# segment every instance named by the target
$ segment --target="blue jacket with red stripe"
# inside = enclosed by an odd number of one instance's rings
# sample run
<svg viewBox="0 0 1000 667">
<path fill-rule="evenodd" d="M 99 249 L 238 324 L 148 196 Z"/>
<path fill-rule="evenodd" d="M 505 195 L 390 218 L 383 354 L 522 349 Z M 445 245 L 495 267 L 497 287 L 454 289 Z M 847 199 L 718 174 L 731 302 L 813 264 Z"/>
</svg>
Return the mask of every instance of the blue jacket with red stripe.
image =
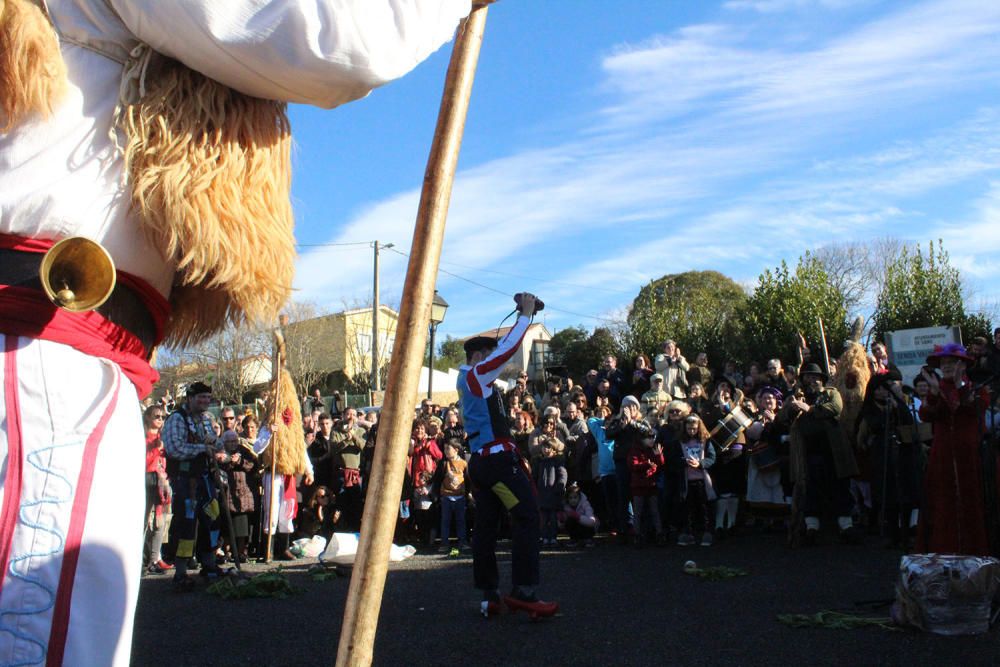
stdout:
<svg viewBox="0 0 1000 667">
<path fill-rule="evenodd" d="M 457 384 L 463 416 L 464 427 L 469 436 L 469 448 L 472 453 L 478 452 L 482 447 L 499 442 L 511 442 L 510 426 L 500 393 L 494 390 L 493 384 L 506 364 L 518 350 L 532 318 L 522 315 L 489 357 L 474 366 L 462 365 Z"/>
</svg>

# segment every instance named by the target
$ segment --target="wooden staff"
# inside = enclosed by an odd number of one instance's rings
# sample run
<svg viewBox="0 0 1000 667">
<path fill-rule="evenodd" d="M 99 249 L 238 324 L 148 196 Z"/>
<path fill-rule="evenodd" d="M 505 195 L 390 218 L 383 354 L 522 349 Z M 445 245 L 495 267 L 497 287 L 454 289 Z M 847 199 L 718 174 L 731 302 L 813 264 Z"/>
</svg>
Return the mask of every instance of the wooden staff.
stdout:
<svg viewBox="0 0 1000 667">
<path fill-rule="evenodd" d="M 285 342 L 282 327 L 287 324 L 288 319 L 287 315 L 280 315 L 279 324 L 273 331 L 274 341 L 274 350 L 272 366 L 272 372 L 273 380 L 271 389 L 272 393 L 271 399 L 275 414 L 278 409 L 277 403 L 282 369 L 285 362 Z M 274 514 L 277 501 L 276 468 L 276 461 L 277 457 L 272 449 L 271 453 L 269 500 L 265 531 L 267 535 L 265 557 L 265 562 L 270 563 L 272 559 L 273 538 L 272 525 L 272 518 Z M 272 440 L 269 446 L 274 446 L 272 431 Z M 276 415 L 271 415 L 272 419 Z"/>
<path fill-rule="evenodd" d="M 824 327 L 821 316 L 818 319 L 823 355 L 824 371 L 829 377 L 830 373 L 830 361 Z"/>
<path fill-rule="evenodd" d="M 424 358 L 431 307 L 450 197 L 473 81 L 486 20 L 487 7 L 476 7 L 458 29 L 448 70 L 437 124 L 425 174 L 402 297 L 397 332 L 379 424 L 378 434 L 360 534 L 360 541 L 351 579 L 339 643 L 336 666 L 370 666 L 394 530 L 397 521 L 406 457 L 410 439 L 420 371 Z"/>
</svg>

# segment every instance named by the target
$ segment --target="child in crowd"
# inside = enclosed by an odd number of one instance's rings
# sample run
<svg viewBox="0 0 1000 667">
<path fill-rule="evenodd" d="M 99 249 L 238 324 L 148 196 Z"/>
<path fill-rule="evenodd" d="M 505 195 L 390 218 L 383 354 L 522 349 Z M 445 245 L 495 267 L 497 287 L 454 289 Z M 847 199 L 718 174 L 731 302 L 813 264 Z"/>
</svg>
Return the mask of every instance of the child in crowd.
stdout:
<svg viewBox="0 0 1000 667">
<path fill-rule="evenodd" d="M 702 533 L 701 546 L 711 546 L 713 538 L 709 513 L 711 502 L 716 498 L 708 470 L 715 463 L 716 453 L 715 448 L 709 439 L 709 434 L 700 417 L 692 413 L 685 419 L 684 434 L 679 451 L 681 455 L 680 465 L 685 472 L 679 477 L 680 487 L 680 497 L 684 511 L 684 530 L 678 539 L 678 545 L 687 546 L 695 544 L 695 534 Z"/>
<path fill-rule="evenodd" d="M 596 544 L 593 539 L 596 533 L 598 523 L 591 505 L 586 495 L 575 481 L 567 486 L 565 502 L 561 514 L 564 529 L 570 537 L 570 541 L 567 546 L 574 547 L 581 543 L 586 547 L 592 547 Z"/>
<path fill-rule="evenodd" d="M 628 456 L 630 486 L 636 531 L 635 538 L 635 545 L 641 548 L 645 542 L 647 531 L 642 518 L 647 515 L 654 530 L 657 544 L 663 544 L 665 540 L 658 505 L 657 476 L 664 463 L 663 449 L 651 434 L 631 446 Z"/>
<path fill-rule="evenodd" d="M 340 515 L 340 511 L 336 509 L 335 504 L 336 498 L 329 488 L 324 485 L 313 487 L 311 496 L 306 505 L 300 508 L 296 520 L 296 539 L 303 538 L 310 538 L 316 535 L 320 535 L 328 540 L 336 530 Z"/>
<path fill-rule="evenodd" d="M 557 546 L 558 525 L 557 514 L 562 508 L 567 479 L 567 472 L 561 443 L 556 439 L 541 442 L 541 456 L 534 466 L 534 474 L 542 520 L 542 545 L 547 546 Z"/>
<path fill-rule="evenodd" d="M 444 457 L 436 469 L 434 486 L 438 492 L 441 516 L 440 532 L 441 544 L 439 551 L 443 553 L 452 553 L 450 546 L 450 532 L 453 516 L 455 520 L 457 543 L 454 555 L 458 555 L 458 550 L 467 550 L 466 537 L 466 517 L 467 497 L 470 487 L 468 476 L 468 464 L 460 455 L 462 448 L 462 440 L 452 439 L 445 442 L 443 451 Z"/>
</svg>

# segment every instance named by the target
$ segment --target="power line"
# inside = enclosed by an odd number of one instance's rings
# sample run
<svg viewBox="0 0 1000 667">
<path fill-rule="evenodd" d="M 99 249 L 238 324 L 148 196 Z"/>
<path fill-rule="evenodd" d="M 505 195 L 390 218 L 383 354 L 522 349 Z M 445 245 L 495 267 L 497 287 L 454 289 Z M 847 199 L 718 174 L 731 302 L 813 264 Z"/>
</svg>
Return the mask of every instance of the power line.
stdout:
<svg viewBox="0 0 1000 667">
<path fill-rule="evenodd" d="M 596 286 L 586 285 L 551 279 L 542 278 L 501 271 L 485 269 L 460 263 L 440 260 L 439 264 L 471 269 L 484 273 L 488 273 L 523 279 L 545 284 L 555 284 L 589 290 L 594 290 L 620 294 L 631 294 L 628 291 Z M 373 242 L 348 242 L 346 243 L 317 243 L 313 244 L 299 243 L 298 247 L 327 247 L 346 246 L 369 245 Z"/>
<path fill-rule="evenodd" d="M 464 268 L 473 269 L 480 272 L 501 275 L 529 280 L 540 283 L 545 283 L 556 284 L 590 290 L 595 290 L 621 294 L 629 294 L 630 292 L 608 288 L 593 286 L 582 285 L 558 280 L 546 279 L 506 272 L 485 269 L 453 262 L 440 261 L 440 263 Z"/>
<path fill-rule="evenodd" d="M 358 242 L 326 243 L 297 243 L 297 247 L 331 247 L 354 246 L 358 246 L 363 245 L 368 246 L 372 246 L 372 241 L 360 241 Z"/>
<path fill-rule="evenodd" d="M 438 271 L 442 273 L 498 294 L 512 298 L 514 295 L 508 292 L 503 291 L 476 281 L 466 277 L 446 270 L 439 267 Z M 547 306 L 549 310 L 561 313 L 608 323 L 621 324 L 621 320 L 617 320 L 574 312 L 550 306 Z M 390 251 L 405 257 L 409 258 L 409 253 L 391 247 Z"/>
</svg>

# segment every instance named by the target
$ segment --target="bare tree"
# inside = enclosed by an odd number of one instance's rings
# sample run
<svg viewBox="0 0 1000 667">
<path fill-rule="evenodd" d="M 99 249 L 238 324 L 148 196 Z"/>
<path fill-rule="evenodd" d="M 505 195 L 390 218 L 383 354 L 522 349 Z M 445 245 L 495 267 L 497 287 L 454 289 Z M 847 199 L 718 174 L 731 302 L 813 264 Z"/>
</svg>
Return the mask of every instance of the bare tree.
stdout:
<svg viewBox="0 0 1000 667">
<path fill-rule="evenodd" d="M 221 331 L 202 343 L 190 348 L 175 351 L 177 361 L 174 373 L 180 378 L 205 379 L 213 386 L 213 394 L 223 402 L 235 404 L 242 403 L 243 397 L 250 387 L 258 383 L 259 379 L 269 368 L 269 343 L 267 333 L 259 328 L 245 325 L 237 326 L 229 324 Z"/>
<path fill-rule="evenodd" d="M 289 317 L 289 324 L 286 328 L 285 337 L 287 356 L 287 367 L 296 386 L 303 392 L 307 392 L 329 372 L 328 363 L 332 354 L 329 343 L 332 338 L 331 324 L 326 316 L 327 312 L 312 302 L 290 302 L 284 311 Z"/>
<path fill-rule="evenodd" d="M 346 353 L 352 367 L 357 371 L 350 379 L 358 390 L 372 391 L 371 382 L 372 327 L 370 316 L 361 319 L 360 323 L 351 321 L 345 323 L 345 339 Z M 384 389 L 391 352 L 394 341 L 394 337 L 387 334 L 388 318 L 380 312 L 378 355 L 379 376 L 381 386 L 374 390 L 379 391 Z M 373 302 L 369 301 L 365 304 L 353 306 L 344 310 L 366 310 L 371 312 Z"/>
<path fill-rule="evenodd" d="M 848 313 L 853 313 L 871 300 L 872 294 L 873 276 L 869 274 L 872 266 L 871 248 L 867 243 L 858 241 L 832 244 L 821 247 L 811 254 L 820 262 L 831 282 L 844 297 L 844 303 Z"/>
<path fill-rule="evenodd" d="M 865 319 L 865 329 L 869 338 L 872 332 L 873 318 L 878 297 L 884 286 L 888 267 L 901 253 L 905 245 L 903 241 L 889 236 L 863 241 L 836 243 L 823 246 L 809 254 L 819 261 L 832 283 L 844 296 L 846 309 L 849 314 L 861 314 Z"/>
</svg>

